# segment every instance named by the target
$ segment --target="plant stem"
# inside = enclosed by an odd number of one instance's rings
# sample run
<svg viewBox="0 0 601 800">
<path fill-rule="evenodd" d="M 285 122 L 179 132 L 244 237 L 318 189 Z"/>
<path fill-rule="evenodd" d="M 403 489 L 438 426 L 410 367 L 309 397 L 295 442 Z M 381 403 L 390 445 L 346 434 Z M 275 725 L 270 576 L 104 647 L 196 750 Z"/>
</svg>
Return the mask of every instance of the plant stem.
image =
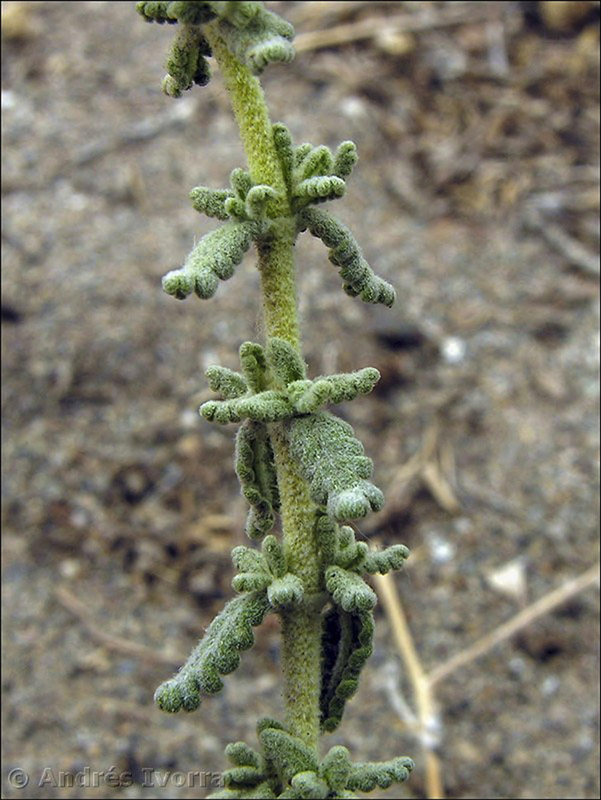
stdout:
<svg viewBox="0 0 601 800">
<path fill-rule="evenodd" d="M 282 172 L 273 143 L 272 128 L 263 92 L 257 78 L 229 52 L 214 25 L 206 25 L 206 36 L 223 75 L 248 161 L 250 173 L 254 183 L 269 184 L 281 194 L 269 209 L 274 222 L 270 233 L 258 248 L 266 336 L 284 338 L 301 353 L 300 335 L 298 322 L 294 265 L 295 220 L 290 211 Z M 319 737 L 319 707 L 321 664 L 321 632 L 320 611 L 309 602 L 282 612 L 282 665 L 286 711 L 286 724 L 291 734 L 300 738 L 317 752 Z M 289 451 L 281 422 L 270 426 L 270 435 L 274 452 L 279 487 L 284 547 L 289 571 L 302 579 L 306 595 L 311 596 L 320 591 L 320 569 L 314 533 L 315 510 L 306 481 L 300 475 Z"/>
<path fill-rule="evenodd" d="M 308 605 L 301 605 L 282 612 L 282 668 L 284 680 L 284 698 L 286 706 L 286 723 L 291 733 L 300 738 L 317 751 L 319 738 L 319 703 L 321 683 L 321 634 L 320 611 Z M 319 565 L 314 537 L 315 508 L 310 498 L 307 484 L 298 474 L 295 462 L 291 459 L 281 425 L 273 425 L 271 436 L 275 457 L 280 495 L 284 544 L 289 570 L 301 578 L 307 595 L 315 594 L 319 589 Z"/>
<path fill-rule="evenodd" d="M 284 180 L 279 161 L 273 145 L 271 124 L 263 91 L 259 81 L 246 66 L 237 61 L 227 47 L 219 33 L 216 21 L 205 26 L 204 33 L 219 66 L 228 92 L 230 96 L 233 110 L 247 158 L 252 180 L 256 184 L 268 184 L 281 193 L 280 208 L 281 214 L 290 213 L 287 205 Z"/>
</svg>

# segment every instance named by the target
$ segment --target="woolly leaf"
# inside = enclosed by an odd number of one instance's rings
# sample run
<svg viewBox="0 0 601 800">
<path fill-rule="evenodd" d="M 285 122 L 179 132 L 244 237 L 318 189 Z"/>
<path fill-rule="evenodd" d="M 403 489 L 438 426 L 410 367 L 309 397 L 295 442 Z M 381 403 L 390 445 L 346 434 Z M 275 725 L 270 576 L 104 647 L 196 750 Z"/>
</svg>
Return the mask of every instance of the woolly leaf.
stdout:
<svg viewBox="0 0 601 800">
<path fill-rule="evenodd" d="M 215 17 L 217 4 L 213 2 L 200 2 L 197 0 L 190 1 L 183 0 L 177 1 L 167 3 L 167 12 L 170 18 L 175 19 L 181 23 L 192 25 L 200 25 L 209 21 Z"/>
<path fill-rule="evenodd" d="M 172 712 L 183 710 L 190 711 L 195 709 L 200 705 L 201 699 L 200 693 L 214 694 L 221 690 L 223 684 L 219 676 L 229 674 L 239 666 L 240 652 L 250 648 L 254 641 L 252 628 L 260 624 L 270 608 L 265 591 L 254 593 L 246 594 L 231 600 L 214 620 L 186 663 L 175 677 L 159 686 L 155 694 L 155 701 L 162 710 Z"/>
<path fill-rule="evenodd" d="M 268 568 L 263 554 L 252 548 L 244 546 L 236 546 L 231 553 L 232 561 L 237 571 L 244 572 L 267 572 Z"/>
<path fill-rule="evenodd" d="M 247 194 L 245 208 L 247 216 L 252 219 L 258 219 L 264 216 L 267 203 L 279 195 L 271 186 L 260 184 L 252 187 Z"/>
<path fill-rule="evenodd" d="M 309 770 L 317 773 L 318 766 L 314 751 L 300 740 L 283 730 L 272 728 L 265 728 L 260 732 L 259 737 L 266 757 L 272 762 L 280 778 L 284 784 L 289 783 L 295 774 Z"/>
<path fill-rule="evenodd" d="M 304 588 L 300 578 L 290 573 L 286 573 L 283 577 L 274 579 L 268 587 L 268 598 L 272 606 L 277 608 L 301 604 L 304 593 Z"/>
<path fill-rule="evenodd" d="M 228 219 L 229 215 L 225 208 L 225 203 L 228 198 L 233 198 L 232 191 L 222 189 L 216 190 L 202 186 L 193 188 L 189 194 L 194 209 L 200 213 L 223 221 Z"/>
<path fill-rule="evenodd" d="M 226 755 L 235 766 L 225 771 L 223 777 L 226 789 L 209 797 L 274 798 L 296 800 L 345 800 L 358 797 L 353 790 L 369 791 L 377 786 L 387 788 L 393 781 L 403 781 L 414 766 L 410 758 L 398 758 L 387 762 L 351 764 L 349 751 L 343 746 L 333 746 L 318 766 L 315 752 L 300 739 L 290 734 L 281 723 L 266 717 L 257 723 L 257 732 L 262 748 L 262 755 L 241 741 L 227 746 Z M 369 645 L 373 631 L 373 621 L 370 615 L 363 630 L 358 629 L 363 648 Z M 348 674 L 346 662 L 357 668 L 357 653 L 344 651 L 338 659 Z"/>
<path fill-rule="evenodd" d="M 394 304 L 395 292 L 392 286 L 382 279 L 375 275 L 362 253 L 350 230 L 329 213 L 321 209 L 310 207 L 298 213 L 301 224 L 309 230 L 313 236 L 321 239 L 330 251 L 330 261 L 340 268 L 340 274 L 343 279 L 345 291 L 352 296 L 358 296 L 366 302 L 383 304 L 390 307 Z"/>
<path fill-rule="evenodd" d="M 194 83 L 201 85 L 206 85 L 210 78 L 210 69 L 204 57 L 210 51 L 199 27 L 188 24 L 183 24 L 174 37 L 166 62 L 167 75 L 163 82 L 163 90 L 167 95 L 178 98 L 183 91 L 190 89 Z"/>
<path fill-rule="evenodd" d="M 219 401 L 208 401 L 199 408 L 199 413 L 208 421 L 215 422 L 219 424 L 224 424 L 241 421 L 243 417 L 239 412 L 238 402 L 234 400 L 221 402 Z"/>
<path fill-rule="evenodd" d="M 286 561 L 282 547 L 274 535 L 270 535 L 265 538 L 262 545 L 262 556 L 269 570 L 273 576 L 278 578 L 283 577 L 286 573 Z"/>
<path fill-rule="evenodd" d="M 277 337 L 270 337 L 267 343 L 267 360 L 272 373 L 280 385 L 286 386 L 292 382 L 304 379 L 306 374 L 306 368 L 304 363 L 297 350 L 284 340 Z"/>
<path fill-rule="evenodd" d="M 254 74 L 260 74 L 269 63 L 279 62 L 288 63 L 294 58 L 294 49 L 291 43 L 294 33 L 293 27 L 279 16 L 267 10 L 261 5 L 253 15 L 248 17 L 242 26 L 240 19 L 232 19 L 228 14 L 220 23 L 220 32 L 228 48 L 238 60 L 245 64 Z"/>
<path fill-rule="evenodd" d="M 356 692 L 361 670 L 373 652 L 373 638 L 374 628 L 373 615 L 371 611 L 350 614 L 335 605 L 325 613 L 322 622 L 322 682 L 320 704 L 322 730 L 330 732 L 335 730 L 341 722 L 346 700 Z"/>
<path fill-rule="evenodd" d="M 303 143 L 294 148 L 294 166 L 298 167 L 310 152 L 314 149 L 312 143 Z"/>
<path fill-rule="evenodd" d="M 334 157 L 333 174 L 343 179 L 349 177 L 358 160 L 357 148 L 354 142 L 350 141 L 343 141 L 338 147 Z"/>
<path fill-rule="evenodd" d="M 168 2 L 136 2 L 136 9 L 148 22 L 169 23 L 181 22 L 198 25 L 208 21 L 216 16 L 212 2 Z"/>
<path fill-rule="evenodd" d="M 181 300 L 194 290 L 199 297 L 207 299 L 215 293 L 219 280 L 227 280 L 233 275 L 234 269 L 241 261 L 251 242 L 252 232 L 252 224 L 244 223 L 226 222 L 224 225 L 204 236 L 191 252 L 182 268 L 169 272 L 163 277 L 162 284 L 165 292 Z"/>
<path fill-rule="evenodd" d="M 312 177 L 329 175 L 333 166 L 333 157 L 329 148 L 323 144 L 310 150 L 304 157 L 295 171 L 295 179 L 300 182 Z"/>
<path fill-rule="evenodd" d="M 205 373 L 212 391 L 222 394 L 225 397 L 231 399 L 237 398 L 245 394 L 248 388 L 245 379 L 238 373 L 227 368 L 215 365 L 208 367 Z"/>
<path fill-rule="evenodd" d="M 320 551 L 321 562 L 324 569 L 332 565 L 336 565 L 346 569 L 361 572 L 368 552 L 368 545 L 363 542 L 356 542 L 354 531 L 348 526 L 339 527 L 333 520 L 326 516 L 318 517 L 315 530 L 317 544 Z"/>
<path fill-rule="evenodd" d="M 312 771 L 298 772 L 292 779 L 291 782 L 292 789 L 296 792 L 296 796 L 304 800 L 325 800 L 329 795 L 329 787 L 324 781 L 320 779 L 316 773 Z"/>
<path fill-rule="evenodd" d="M 246 206 L 245 202 L 236 197 L 232 196 L 226 199 L 224 203 L 224 210 L 231 219 L 239 222 L 247 221 Z"/>
<path fill-rule="evenodd" d="M 362 566 L 363 571 L 373 574 L 378 573 L 385 574 L 392 570 L 400 570 L 410 554 L 409 550 L 405 545 L 397 544 L 389 547 L 381 551 L 368 551 L 364 562 Z"/>
<path fill-rule="evenodd" d="M 354 437 L 352 426 L 330 414 L 319 412 L 308 416 L 286 420 L 285 428 L 292 455 L 298 463 L 301 472 L 310 485 L 311 496 L 316 503 L 327 507 L 328 514 L 337 519 L 353 519 L 365 516 L 370 509 L 379 510 L 383 504 L 383 496 L 379 489 L 365 479 L 371 476 L 372 461 L 364 456 L 363 445 Z"/>
<path fill-rule="evenodd" d="M 338 533 L 338 551 L 345 550 L 352 545 L 355 541 L 355 534 L 353 529 L 349 526 L 340 526 Z"/>
<path fill-rule="evenodd" d="M 296 576 L 286 572 L 286 561 L 282 547 L 275 537 L 271 535 L 265 538 L 262 548 L 262 553 L 243 547 L 235 548 L 232 555 L 235 566 L 243 571 L 232 579 L 232 586 L 236 591 L 243 592 L 262 590 L 266 588 L 268 600 L 273 608 L 278 608 L 300 603 L 303 598 L 304 591 L 302 581 Z"/>
<path fill-rule="evenodd" d="M 274 144 L 282 170 L 285 183 L 289 191 L 291 190 L 292 173 L 294 165 L 294 154 L 291 134 L 287 126 L 281 123 L 275 123 L 272 128 Z"/>
<path fill-rule="evenodd" d="M 144 0 L 136 3 L 136 11 L 148 22 L 157 22 L 160 24 L 167 22 L 176 22 L 176 20 L 171 20 L 167 14 L 167 7 L 170 2 L 146 2 Z"/>
<path fill-rule="evenodd" d="M 230 175 L 230 183 L 232 188 L 238 199 L 245 201 L 248 193 L 252 186 L 253 186 L 252 179 L 249 172 L 240 168 L 235 168 Z"/>
<path fill-rule="evenodd" d="M 376 788 L 387 788 L 394 783 L 400 783 L 406 780 L 414 766 L 413 760 L 406 757 L 400 757 L 386 762 L 373 762 L 359 763 L 352 765 L 347 784 L 347 789 L 369 792 Z"/>
<path fill-rule="evenodd" d="M 335 564 L 347 570 L 364 571 L 363 567 L 368 551 L 368 547 L 367 543 L 353 541 L 348 547 L 339 549 L 335 559 Z"/>
<path fill-rule="evenodd" d="M 333 563 L 338 547 L 339 528 L 335 521 L 323 513 L 317 516 L 315 526 L 315 534 L 316 542 L 320 552 L 321 562 L 324 568 Z"/>
<path fill-rule="evenodd" d="M 294 408 L 285 395 L 278 391 L 268 389 L 253 396 L 224 401 L 208 401 L 200 407 L 200 414 L 208 420 L 223 424 L 240 421 L 246 419 L 266 423 L 275 422 L 290 417 L 294 412 Z"/>
<path fill-rule="evenodd" d="M 228 744 L 225 749 L 225 754 L 232 764 L 236 766 L 250 766 L 259 769 L 263 767 L 263 760 L 261 755 L 243 741 Z"/>
<path fill-rule="evenodd" d="M 267 356 L 260 345 L 247 342 L 239 349 L 244 376 L 221 367 L 211 367 L 207 373 L 212 387 L 229 397 L 226 401 L 208 401 L 201 406 L 200 414 L 207 419 L 222 424 L 248 419 L 268 423 L 315 411 L 322 405 L 354 399 L 357 395 L 369 392 L 379 378 L 379 372 L 373 368 L 366 368 L 353 373 L 321 377 L 312 381 L 302 377 L 305 373 L 305 366 L 297 351 L 284 340 L 274 337 L 268 341 Z M 267 379 L 267 364 L 272 376 L 283 389 L 266 389 Z M 365 458 L 363 470 L 367 478 L 371 472 L 371 462 Z M 372 494 L 379 501 L 376 494 Z"/>
<path fill-rule="evenodd" d="M 325 575 L 327 591 L 331 594 L 335 603 L 350 613 L 357 613 L 371 610 L 377 604 L 377 598 L 374 592 L 360 576 L 355 573 L 334 565 L 327 569 Z"/>
<path fill-rule="evenodd" d="M 331 200 L 339 198 L 345 194 L 346 188 L 345 182 L 341 179 L 335 176 L 316 176 L 303 181 L 296 185 L 294 192 L 294 196 L 305 202 L 311 202 L 317 200 Z"/>
<path fill-rule="evenodd" d="M 352 487 L 330 497 L 327 508 L 329 513 L 337 519 L 357 519 L 366 515 L 370 510 L 377 511 L 383 507 L 384 499 L 382 492 L 369 481 L 360 481 Z"/>
<path fill-rule="evenodd" d="M 223 772 L 223 780 L 227 788 L 239 788 L 256 786 L 265 781 L 266 775 L 261 769 L 253 766 L 238 766 Z"/>
<path fill-rule="evenodd" d="M 337 149 L 336 157 L 332 156 L 330 149 L 324 145 L 314 147 L 308 142 L 293 148 L 290 132 L 283 124 L 273 126 L 274 145 L 280 162 L 292 209 L 295 213 L 307 205 L 337 198 L 344 196 L 346 186 L 344 178 L 349 176 L 357 157 L 355 145 L 351 142 L 343 142 Z M 307 226 L 302 217 L 297 215 L 297 220 L 304 231 Z"/>
<path fill-rule="evenodd" d="M 244 572 L 235 576 L 232 580 L 232 586 L 235 591 L 240 593 L 245 592 L 251 592 L 264 590 L 272 583 L 272 576 L 267 573 L 259 572 Z"/>
<path fill-rule="evenodd" d="M 235 470 L 241 484 L 243 494 L 252 507 L 247 522 L 246 531 L 248 536 L 253 539 L 262 538 L 274 525 L 274 510 L 279 509 L 279 497 L 272 449 L 265 426 L 248 420 L 239 429 L 236 441 Z M 264 556 L 260 556 L 264 561 Z"/>
<path fill-rule="evenodd" d="M 297 411 L 303 414 L 311 413 L 327 403 L 338 403 L 352 400 L 360 394 L 366 394 L 370 392 L 380 378 L 380 373 L 374 368 L 366 368 L 349 374 L 339 374 L 317 378 L 310 382 L 300 381 L 288 386 L 288 394 L 294 404 Z"/>
<path fill-rule="evenodd" d="M 226 2 L 221 4 L 223 8 L 222 17 L 237 27 L 242 28 L 246 27 L 261 10 L 262 2 L 249 2 L 245 0 L 236 0 L 236 2 Z"/>
<path fill-rule="evenodd" d="M 260 734 L 265 730 L 269 729 L 286 730 L 285 726 L 277 720 L 273 718 L 269 717 L 263 717 L 258 720 L 256 724 L 256 729 L 257 735 L 260 739 Z"/>
<path fill-rule="evenodd" d="M 183 300 L 195 290 L 195 283 L 192 276 L 181 269 L 169 271 L 162 279 L 162 286 L 164 291 L 179 300 Z M 210 273 L 203 278 L 202 287 L 202 291 L 210 297 L 217 289 L 218 282 L 215 276 Z"/>
<path fill-rule="evenodd" d="M 208 800 L 271 800 L 277 797 L 268 782 L 264 782 L 252 787 L 243 788 L 238 786 L 232 789 L 224 789 L 208 796 Z"/>
<path fill-rule="evenodd" d="M 250 390 L 255 394 L 267 388 L 267 380 L 266 376 L 267 364 L 264 350 L 261 345 L 251 342 L 244 342 L 239 349 L 239 354 L 242 370 Z"/>
<path fill-rule="evenodd" d="M 321 762 L 319 769 L 319 775 L 328 785 L 331 790 L 337 794 L 345 789 L 347 781 L 351 768 L 351 763 L 349 751 L 346 747 L 338 745 L 331 748 Z"/>
</svg>

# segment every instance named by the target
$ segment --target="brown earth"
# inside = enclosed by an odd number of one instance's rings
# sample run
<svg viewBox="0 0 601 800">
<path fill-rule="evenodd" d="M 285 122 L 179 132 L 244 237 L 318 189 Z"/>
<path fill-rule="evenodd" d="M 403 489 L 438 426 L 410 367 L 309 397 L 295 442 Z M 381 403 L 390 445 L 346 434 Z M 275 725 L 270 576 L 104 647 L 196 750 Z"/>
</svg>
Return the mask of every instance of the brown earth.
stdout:
<svg viewBox="0 0 601 800">
<path fill-rule="evenodd" d="M 243 157 L 220 77 L 176 102 L 161 95 L 162 60 L 172 31 L 143 23 L 125 2 L 3 3 L 3 302 L 4 736 L 3 797 L 204 797 L 206 792 L 182 773 L 221 770 L 225 742 L 243 738 L 252 743 L 256 716 L 280 714 L 277 623 L 268 623 L 223 692 L 191 716 L 166 716 L 153 707 L 152 690 L 175 669 L 231 592 L 229 549 L 243 540 L 244 507 L 231 465 L 234 432 L 202 422 L 195 409 L 209 395 L 202 368 L 214 362 L 236 367 L 237 345 L 260 334 L 257 276 L 250 257 L 211 302 L 177 302 L 160 292 L 160 275 L 181 263 L 195 239 L 212 227 L 187 204 L 192 185 L 222 186 Z M 374 309 L 344 296 L 320 243 L 303 236 L 298 245 L 299 291 L 307 360 L 313 375 L 375 365 L 384 376 L 374 395 L 341 408 L 376 461 L 376 479 L 389 498 L 387 508 L 359 528 L 380 543 L 406 542 L 414 553 L 406 572 L 395 579 L 424 667 L 429 671 L 508 620 L 523 607 L 593 566 L 598 559 L 599 327 L 596 254 L 599 244 L 599 3 L 573 3 L 567 19 L 555 3 L 371 2 L 269 3 L 296 24 L 299 33 L 326 32 L 330 44 L 304 37 L 292 67 L 271 67 L 263 77 L 273 119 L 286 121 L 297 140 L 329 144 L 353 137 L 361 157 L 346 198 L 334 209 L 354 231 L 374 269 L 395 284 L 399 299 L 393 311 Z M 448 798 L 594 798 L 599 796 L 598 597 L 593 585 L 482 657 L 453 673 L 437 687 L 439 757 Z M 379 610 L 376 651 L 341 727 L 327 742 L 347 744 L 357 760 L 412 754 L 419 764 L 409 784 L 378 796 L 426 797 L 424 768 L 418 743 L 395 709 L 401 696 L 413 702 L 386 616 Z M 133 778 L 128 787 L 83 774 L 112 768 Z M 426 471 L 402 469 L 425 443 L 431 445 Z M 26 791 L 15 787 L 17 767 L 31 776 Z M 341 43 L 331 33 L 342 24 L 355 26 Z M 406 20 L 401 33 L 389 24 L 398 14 Z"/>
</svg>

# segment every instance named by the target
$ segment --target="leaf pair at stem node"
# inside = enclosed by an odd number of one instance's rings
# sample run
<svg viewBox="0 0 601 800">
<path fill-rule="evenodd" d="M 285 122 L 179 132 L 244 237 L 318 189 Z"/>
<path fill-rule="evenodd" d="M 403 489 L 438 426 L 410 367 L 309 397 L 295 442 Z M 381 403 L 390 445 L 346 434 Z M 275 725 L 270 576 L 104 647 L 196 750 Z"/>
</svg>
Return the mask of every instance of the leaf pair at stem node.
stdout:
<svg viewBox="0 0 601 800">
<path fill-rule="evenodd" d="M 307 230 L 322 241 L 329 251 L 329 261 L 339 269 L 345 293 L 369 303 L 380 303 L 390 307 L 395 302 L 395 292 L 392 286 L 373 272 L 350 230 L 330 213 L 315 206 L 326 201 L 342 197 L 346 189 L 345 179 L 350 175 L 357 160 L 356 146 L 350 141 L 342 142 L 334 155 L 327 147 L 302 144 L 295 148 L 289 131 L 282 123 L 273 126 L 273 140 L 286 186 L 286 202 L 297 233 Z M 259 248 L 268 250 L 279 221 L 280 207 L 273 204 L 282 197 L 273 187 L 265 184 L 254 185 L 248 172 L 237 167 L 230 176 L 231 189 L 216 189 L 200 186 L 190 192 L 193 207 L 199 212 L 225 222 L 221 227 L 205 235 L 189 254 L 183 266 L 168 273 L 163 277 L 163 289 L 178 299 L 183 299 L 194 292 L 202 299 L 212 298 L 218 287 L 218 282 L 230 279 L 253 240 Z M 277 207 L 276 217 L 271 210 Z"/>
<path fill-rule="evenodd" d="M 223 423 L 244 421 L 237 436 L 236 466 L 244 494 L 251 504 L 252 514 L 246 529 L 251 538 L 259 538 L 271 529 L 278 500 L 273 454 L 269 442 L 268 424 L 280 421 L 292 455 L 309 484 L 312 499 L 335 519 L 357 519 L 383 506 L 383 494 L 370 481 L 373 465 L 348 423 L 319 409 L 326 403 L 337 403 L 370 392 L 380 376 L 376 369 L 366 368 L 353 373 L 321 377 L 311 380 L 305 378 L 305 366 L 297 352 L 286 341 L 273 337 L 268 342 L 267 352 L 259 344 L 245 343 L 240 348 L 241 374 L 218 366 L 208 367 L 207 374 L 211 387 L 227 398 L 222 401 L 210 401 L 201 406 L 200 412 L 207 420 Z M 278 389 L 266 388 L 273 385 L 283 387 Z"/>
<path fill-rule="evenodd" d="M 357 798 L 356 791 L 370 791 L 377 787 L 384 788 L 406 781 L 414 765 L 410 758 L 403 757 L 384 762 L 352 763 L 348 749 L 338 745 L 331 748 L 322 760 L 318 761 L 312 749 L 306 746 L 302 740 L 290 734 L 282 724 L 272 719 L 267 718 L 258 721 L 257 732 L 261 748 L 258 752 L 243 742 L 231 743 L 226 749 L 226 754 L 233 767 L 223 773 L 225 789 L 210 796 L 213 800 L 220 798 L 243 798 L 329 800 Z"/>
</svg>

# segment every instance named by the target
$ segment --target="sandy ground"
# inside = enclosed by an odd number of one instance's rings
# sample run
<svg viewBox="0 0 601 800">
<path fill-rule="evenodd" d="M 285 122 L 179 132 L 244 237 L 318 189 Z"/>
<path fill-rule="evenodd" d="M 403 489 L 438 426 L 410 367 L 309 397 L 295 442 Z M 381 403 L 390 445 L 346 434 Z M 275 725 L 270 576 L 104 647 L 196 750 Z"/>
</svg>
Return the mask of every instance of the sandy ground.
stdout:
<svg viewBox="0 0 601 800">
<path fill-rule="evenodd" d="M 151 703 L 155 686 L 175 669 L 231 592 L 229 549 L 243 542 L 244 505 L 232 470 L 233 430 L 209 426 L 195 412 L 209 395 L 202 369 L 215 362 L 235 367 L 238 344 L 260 336 L 257 275 L 250 256 L 211 302 L 177 302 L 160 292 L 160 276 L 181 263 L 194 241 L 213 226 L 189 207 L 186 194 L 193 185 L 222 186 L 243 157 L 220 78 L 176 102 L 160 94 L 161 64 L 171 33 L 166 27 L 145 25 L 126 2 L 3 3 L 3 269 L 2 273 L 4 604 L 3 798 L 193 798 L 223 765 L 222 746 L 241 737 L 253 742 L 256 717 L 280 714 L 277 622 L 266 624 L 223 692 L 190 716 L 164 716 Z M 319 49 L 307 37 L 293 65 L 268 69 L 264 82 L 273 118 L 287 122 L 297 140 L 329 144 L 353 137 L 362 157 L 345 198 L 333 209 L 354 231 L 373 267 L 396 285 L 399 301 L 392 311 L 369 308 L 345 296 L 320 244 L 306 235 L 298 243 L 298 278 L 306 357 L 313 374 L 377 366 L 384 376 L 374 395 L 338 409 L 365 442 L 389 505 L 358 528 L 373 541 L 408 543 L 414 555 L 405 573 L 395 579 L 424 668 L 430 671 L 598 561 L 599 394 L 598 225 L 598 3 L 581 18 L 554 23 L 537 3 L 374 3 L 272 3 L 305 34 L 375 19 L 369 37 Z M 481 658 L 452 673 L 436 687 L 438 751 L 446 794 L 450 798 L 594 798 L 599 796 L 598 593 L 593 585 Z M 397 712 L 399 698 L 414 701 L 383 609 L 378 610 L 376 653 L 340 729 L 326 741 L 348 745 L 357 760 L 413 754 L 419 765 L 407 786 L 378 796 L 426 797 L 427 788 L 419 743 Z M 395 33 L 388 23 L 396 14 L 431 22 Z M 104 774 L 111 769 L 127 778 L 116 788 Z M 28 788 L 19 789 L 17 768 L 29 775 Z"/>
</svg>

